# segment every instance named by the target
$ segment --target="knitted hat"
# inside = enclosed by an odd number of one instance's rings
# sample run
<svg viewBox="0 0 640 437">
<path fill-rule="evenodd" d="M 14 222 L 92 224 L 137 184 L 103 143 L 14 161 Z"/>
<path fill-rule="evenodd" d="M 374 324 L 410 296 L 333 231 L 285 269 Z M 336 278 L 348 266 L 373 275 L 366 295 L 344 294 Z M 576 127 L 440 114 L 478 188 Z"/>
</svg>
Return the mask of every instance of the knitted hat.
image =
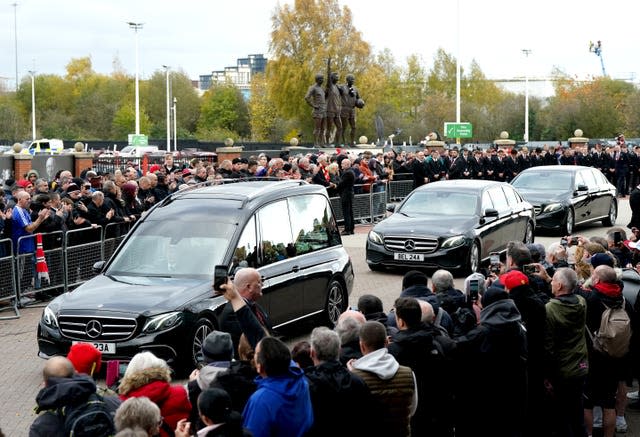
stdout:
<svg viewBox="0 0 640 437">
<path fill-rule="evenodd" d="M 205 339 L 202 346 L 202 351 L 205 363 L 210 363 L 216 361 L 231 361 L 233 357 L 233 345 L 231 337 L 229 333 L 217 331 L 212 331 Z"/>
<path fill-rule="evenodd" d="M 481 301 L 483 307 L 486 307 L 495 302 L 500 300 L 509 299 L 508 293 L 500 288 L 494 286 L 490 286 L 483 295 Z"/>
<path fill-rule="evenodd" d="M 500 281 L 508 291 L 522 285 L 528 285 L 529 281 L 528 277 L 520 271 L 516 270 L 512 270 L 500 276 Z"/>
<path fill-rule="evenodd" d="M 101 357 L 101 352 L 96 349 L 91 343 L 77 343 L 72 345 L 67 356 L 67 357 L 72 363 L 77 373 L 83 373 L 92 376 L 100 371 L 102 362 Z"/>
<path fill-rule="evenodd" d="M 594 268 L 595 268 L 601 265 L 607 265 L 611 267 L 614 267 L 614 261 L 611 256 L 605 253 L 597 253 L 593 255 L 592 255 L 589 261 L 593 267 Z"/>
</svg>

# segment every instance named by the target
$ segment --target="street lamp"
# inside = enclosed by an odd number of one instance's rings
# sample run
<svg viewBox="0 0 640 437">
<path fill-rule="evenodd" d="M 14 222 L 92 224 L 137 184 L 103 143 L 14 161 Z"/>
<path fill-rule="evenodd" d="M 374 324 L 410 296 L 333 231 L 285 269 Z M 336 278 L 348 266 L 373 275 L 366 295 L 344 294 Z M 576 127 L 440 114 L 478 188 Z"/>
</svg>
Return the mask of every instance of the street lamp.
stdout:
<svg viewBox="0 0 640 437">
<path fill-rule="evenodd" d="M 170 120 L 170 98 L 169 83 L 169 79 L 170 67 L 166 65 L 163 65 L 166 71 L 166 146 L 167 152 L 170 152 L 170 139 L 171 135 Z"/>
<path fill-rule="evenodd" d="M 177 123 L 176 111 L 177 107 L 177 99 L 175 96 L 173 99 L 173 120 L 174 140 L 174 151 L 177 151 L 177 127 L 176 129 Z"/>
<path fill-rule="evenodd" d="M 127 22 L 130 28 L 134 30 L 135 34 L 135 134 L 140 135 L 139 105 L 139 89 L 138 56 L 138 30 L 142 29 L 144 23 Z"/>
<path fill-rule="evenodd" d="M 15 55 L 15 81 L 16 93 L 18 90 L 19 85 L 18 78 L 18 54 L 17 31 L 17 8 L 18 4 L 13 2 L 12 6 L 14 7 L 14 33 Z"/>
<path fill-rule="evenodd" d="M 524 139 L 525 143 L 529 143 L 529 104 L 528 81 L 528 58 L 532 51 L 531 49 L 522 49 L 522 53 L 523 52 L 527 58 L 525 69 L 525 124 Z"/>
<path fill-rule="evenodd" d="M 36 72 L 32 70 L 28 71 L 31 76 L 31 81 L 32 87 L 31 91 L 32 103 L 32 140 L 35 141 L 36 139 L 36 119 L 35 96 L 35 76 Z"/>
</svg>

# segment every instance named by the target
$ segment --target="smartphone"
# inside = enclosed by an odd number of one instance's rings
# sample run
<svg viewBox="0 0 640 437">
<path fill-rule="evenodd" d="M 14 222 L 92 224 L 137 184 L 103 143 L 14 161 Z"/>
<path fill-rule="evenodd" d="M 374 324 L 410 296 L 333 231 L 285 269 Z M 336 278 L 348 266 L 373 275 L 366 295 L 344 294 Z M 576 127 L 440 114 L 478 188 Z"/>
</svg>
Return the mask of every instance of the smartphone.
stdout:
<svg viewBox="0 0 640 437">
<path fill-rule="evenodd" d="M 619 244 L 622 242 L 622 236 L 621 232 L 617 231 L 613 233 L 614 240 L 614 244 L 618 245 Z"/>
<path fill-rule="evenodd" d="M 224 265 L 216 265 L 214 269 L 214 295 L 220 295 L 224 294 L 224 290 L 221 289 L 221 286 L 227 282 L 229 276 L 228 271 L 228 266 Z"/>
<path fill-rule="evenodd" d="M 490 264 L 493 265 L 499 265 L 500 263 L 500 254 L 497 252 L 492 252 L 490 255 Z"/>
<path fill-rule="evenodd" d="M 579 238 L 577 237 L 571 237 L 570 242 L 569 240 L 570 245 L 578 245 L 579 243 Z"/>
<path fill-rule="evenodd" d="M 479 292 L 479 280 L 477 279 L 471 279 L 469 283 L 469 298 L 472 302 L 476 302 L 478 300 Z"/>
<path fill-rule="evenodd" d="M 523 266 L 523 273 L 527 275 L 531 275 L 537 273 L 537 270 L 536 265 L 532 264 L 527 264 Z"/>
<path fill-rule="evenodd" d="M 566 238 L 562 238 L 560 241 L 560 244 L 565 247 L 568 246 L 568 240 Z"/>
</svg>

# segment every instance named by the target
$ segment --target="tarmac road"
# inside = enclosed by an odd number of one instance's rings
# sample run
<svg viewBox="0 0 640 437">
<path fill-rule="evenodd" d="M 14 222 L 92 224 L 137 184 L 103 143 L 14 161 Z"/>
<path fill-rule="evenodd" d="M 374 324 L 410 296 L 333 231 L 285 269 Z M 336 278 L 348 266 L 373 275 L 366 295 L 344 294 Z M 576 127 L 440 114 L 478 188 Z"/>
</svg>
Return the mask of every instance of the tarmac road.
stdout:
<svg viewBox="0 0 640 437">
<path fill-rule="evenodd" d="M 35 417 L 34 408 L 36 395 L 41 386 L 43 360 L 37 357 L 36 327 L 43 308 L 30 307 L 21 310 L 21 318 L 13 320 L 0 320 L 0 427 L 7 437 L 26 436 L 30 425 Z M 355 235 L 343 237 L 343 242 L 351 257 L 356 275 L 354 289 L 350 297 L 350 305 L 355 305 L 361 295 L 369 293 L 377 295 L 382 299 L 385 310 L 389 310 L 400 293 L 403 271 L 373 272 L 368 269 L 365 260 L 365 244 L 370 225 L 357 225 Z M 628 437 L 640 437 L 640 413 L 627 410 L 627 419 L 629 426 Z M 588 236 L 604 235 L 607 229 L 598 223 L 576 228 L 576 234 Z M 616 225 L 624 227 L 629 221 L 630 213 L 628 201 L 620 199 L 619 214 Z M 312 326 L 301 326 L 302 333 L 288 339 L 289 344 L 307 338 Z M 535 241 L 547 246 L 552 242 L 559 241 L 559 237 L 537 235 Z M 455 282 L 459 289 L 462 285 L 464 277 L 456 277 Z M 0 317 L 11 315 L 11 311 L 0 311 Z"/>
</svg>

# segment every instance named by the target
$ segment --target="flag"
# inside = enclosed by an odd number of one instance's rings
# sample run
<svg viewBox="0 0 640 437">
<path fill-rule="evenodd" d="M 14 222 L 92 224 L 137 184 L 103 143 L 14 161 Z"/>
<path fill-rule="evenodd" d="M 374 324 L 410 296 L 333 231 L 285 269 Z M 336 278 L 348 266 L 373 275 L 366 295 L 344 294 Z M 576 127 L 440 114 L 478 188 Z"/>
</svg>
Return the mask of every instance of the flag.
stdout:
<svg viewBox="0 0 640 437">
<path fill-rule="evenodd" d="M 43 246 L 42 241 L 42 234 L 37 232 L 36 237 L 36 244 L 37 242 L 36 251 L 36 269 L 38 276 L 41 280 L 45 280 L 50 283 L 48 268 L 44 254 Z"/>
</svg>

